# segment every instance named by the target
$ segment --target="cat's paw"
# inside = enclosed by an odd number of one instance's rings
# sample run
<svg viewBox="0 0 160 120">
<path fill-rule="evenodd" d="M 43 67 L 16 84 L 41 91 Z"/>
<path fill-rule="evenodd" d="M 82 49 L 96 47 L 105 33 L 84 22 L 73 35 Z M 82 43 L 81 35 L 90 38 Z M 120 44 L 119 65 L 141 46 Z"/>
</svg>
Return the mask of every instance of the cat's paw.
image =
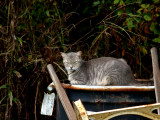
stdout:
<svg viewBox="0 0 160 120">
<path fill-rule="evenodd" d="M 73 85 L 78 85 L 80 83 L 77 81 L 70 81 L 70 84 Z"/>
</svg>

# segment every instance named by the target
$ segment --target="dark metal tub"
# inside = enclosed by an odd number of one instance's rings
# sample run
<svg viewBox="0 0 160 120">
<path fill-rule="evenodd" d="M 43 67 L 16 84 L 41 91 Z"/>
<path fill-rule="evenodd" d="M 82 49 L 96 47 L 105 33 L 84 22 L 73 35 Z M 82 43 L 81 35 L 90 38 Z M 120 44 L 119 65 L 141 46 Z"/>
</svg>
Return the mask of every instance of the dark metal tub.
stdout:
<svg viewBox="0 0 160 120">
<path fill-rule="evenodd" d="M 146 104 L 155 103 L 155 97 L 154 86 L 91 86 L 79 85 L 71 86 L 67 84 L 63 84 L 64 89 L 65 88 L 70 101 L 75 101 L 79 99 L 81 99 L 82 102 L 87 111 L 99 111 L 108 110 L 133 106 L 142 105 Z M 57 120 L 67 120 L 67 117 L 62 106 L 60 101 L 57 96 L 56 113 L 57 111 L 56 116 Z M 111 119 L 112 120 L 147 120 L 147 118 L 144 118 L 140 116 L 132 115 L 124 115 Z"/>
</svg>

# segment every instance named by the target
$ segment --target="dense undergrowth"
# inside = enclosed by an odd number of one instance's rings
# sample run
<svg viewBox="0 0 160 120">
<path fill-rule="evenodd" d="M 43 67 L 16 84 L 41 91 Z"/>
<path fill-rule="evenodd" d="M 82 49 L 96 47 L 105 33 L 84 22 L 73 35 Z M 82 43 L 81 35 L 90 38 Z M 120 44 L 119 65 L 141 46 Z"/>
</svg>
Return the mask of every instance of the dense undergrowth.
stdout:
<svg viewBox="0 0 160 120">
<path fill-rule="evenodd" d="M 148 78 L 152 77 L 152 69 L 150 53 L 150 49 L 154 46 L 159 49 L 160 45 L 160 0 L 111 0 L 113 1 L 105 0 L 26 0 L 22 1 L 18 0 L 5 0 L 0 2 L 0 70 L 0 120 L 6 119 L 54 119 L 56 116 L 48 117 L 39 115 L 43 96 L 43 92 L 46 91 L 47 85 L 51 82 L 46 67 L 47 63 L 52 63 L 59 77 L 62 81 L 66 80 L 66 76 L 63 70 L 62 60 L 60 54 L 61 51 L 65 52 L 82 50 L 83 54 L 83 58 L 86 60 L 103 56 L 121 57 L 125 58 L 131 67 L 136 78 Z"/>
</svg>

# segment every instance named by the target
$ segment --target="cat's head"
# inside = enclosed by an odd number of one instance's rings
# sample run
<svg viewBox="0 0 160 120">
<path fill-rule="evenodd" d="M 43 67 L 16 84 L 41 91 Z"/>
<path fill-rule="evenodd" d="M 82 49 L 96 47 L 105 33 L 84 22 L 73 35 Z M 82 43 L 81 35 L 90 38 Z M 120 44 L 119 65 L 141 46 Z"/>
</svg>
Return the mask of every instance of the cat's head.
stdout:
<svg viewBox="0 0 160 120">
<path fill-rule="evenodd" d="M 69 73 L 75 71 L 81 66 L 82 62 L 82 57 L 81 59 L 82 52 L 80 51 L 76 52 L 65 53 L 61 52 L 61 57 L 62 55 L 64 65 L 66 69 L 68 72 Z"/>
</svg>

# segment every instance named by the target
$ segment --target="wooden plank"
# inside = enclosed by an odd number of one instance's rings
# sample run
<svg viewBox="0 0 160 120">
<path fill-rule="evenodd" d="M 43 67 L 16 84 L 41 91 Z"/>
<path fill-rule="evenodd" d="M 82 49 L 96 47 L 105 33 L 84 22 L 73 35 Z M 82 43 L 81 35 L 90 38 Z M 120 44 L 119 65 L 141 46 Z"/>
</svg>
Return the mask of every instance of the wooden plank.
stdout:
<svg viewBox="0 0 160 120">
<path fill-rule="evenodd" d="M 74 102 L 73 103 L 74 109 L 76 113 L 77 119 L 80 120 L 89 120 L 88 117 L 87 112 L 84 107 L 80 99 Z"/>
<path fill-rule="evenodd" d="M 48 64 L 47 67 L 48 70 L 51 78 L 55 85 L 55 88 L 59 97 L 60 100 L 63 106 L 69 120 L 77 120 L 76 117 L 76 115 L 70 102 L 66 93 L 59 80 L 52 65 L 50 64 Z"/>
<path fill-rule="evenodd" d="M 154 46 L 151 50 L 152 61 L 153 73 L 154 84 L 155 88 L 156 102 L 159 103 L 160 103 L 160 73 L 158 59 L 158 57 L 157 50 Z M 160 114 L 160 109 L 158 109 L 158 114 Z"/>
</svg>

